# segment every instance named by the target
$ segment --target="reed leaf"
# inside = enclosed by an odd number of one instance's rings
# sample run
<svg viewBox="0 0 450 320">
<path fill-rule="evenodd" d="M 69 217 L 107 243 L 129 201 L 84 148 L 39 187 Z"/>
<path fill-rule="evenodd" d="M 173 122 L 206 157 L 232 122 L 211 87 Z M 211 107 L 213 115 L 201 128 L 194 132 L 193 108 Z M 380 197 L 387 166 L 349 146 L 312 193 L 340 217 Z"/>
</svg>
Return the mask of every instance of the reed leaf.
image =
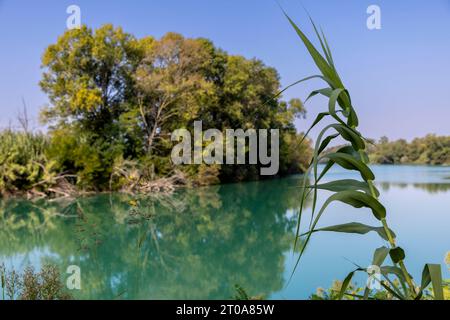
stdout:
<svg viewBox="0 0 450 320">
<path fill-rule="evenodd" d="M 322 232 L 333 232 L 353 234 L 359 234 L 363 235 L 368 233 L 372 231 L 376 232 L 382 239 L 388 241 L 388 238 L 385 231 L 383 227 L 376 227 L 370 226 L 360 223 L 354 222 L 349 223 L 336 225 L 313 230 L 311 233 Z M 309 233 L 306 233 L 301 236 L 307 235 Z"/>
<path fill-rule="evenodd" d="M 425 264 L 422 274 L 422 278 L 420 291 L 418 296 L 419 300 L 423 293 L 423 292 L 428 286 L 431 282 L 433 288 L 434 298 L 436 300 L 444 300 L 443 285 L 441 267 L 439 264 Z"/>
<path fill-rule="evenodd" d="M 364 191 L 366 194 L 371 195 L 371 190 L 367 182 L 360 181 L 352 179 L 343 179 L 341 180 L 337 180 L 317 185 L 316 188 L 319 189 L 335 192 L 350 190 L 357 190 Z M 379 191 L 375 190 L 377 196 L 379 196 Z M 310 188 L 313 186 L 309 186 Z"/>
<path fill-rule="evenodd" d="M 439 265 L 427 264 L 423 272 L 420 292 L 416 294 L 416 287 L 403 262 L 405 255 L 404 251 L 396 245 L 395 234 L 389 227 L 386 220 L 386 209 L 378 200 L 379 192 L 374 185 L 375 176 L 368 166 L 369 160 L 365 150 L 367 141 L 357 129 L 359 122 L 357 114 L 352 104 L 350 94 L 343 84 L 337 72 L 328 42 L 323 32 L 319 30 L 311 19 L 314 30 L 319 40 L 323 55 L 319 51 L 287 14 L 283 11 L 286 17 L 308 51 L 314 62 L 322 74 L 321 78 L 327 83 L 329 87 L 312 91 L 307 98 L 305 102 L 317 95 L 322 95 L 328 99 L 328 112 L 319 113 L 304 137 L 326 117 L 330 116 L 337 122 L 326 126 L 319 134 L 315 144 L 313 158 L 303 180 L 300 208 L 294 247 L 302 236 L 306 236 L 293 271 L 294 273 L 313 233 L 320 231 L 326 231 L 365 234 L 372 231 L 377 232 L 383 239 L 388 241 L 390 248 L 382 247 L 374 251 L 373 264 L 381 267 L 381 271 L 387 282 L 381 281 L 381 285 L 391 294 L 398 299 L 420 299 L 426 287 L 432 283 L 436 299 L 443 299 L 442 278 Z M 356 208 L 369 208 L 376 219 L 382 222 L 382 226 L 374 227 L 354 222 L 316 229 L 318 223 L 328 206 L 335 201 L 342 202 Z M 359 172 L 363 181 L 348 179 L 318 184 L 335 164 L 345 169 Z M 301 222 L 306 197 L 313 192 L 311 216 L 308 232 L 300 234 Z M 340 148 L 337 152 L 321 155 L 331 142 L 339 136 L 351 144 Z M 315 214 L 318 190 L 326 190 L 334 193 L 324 203 L 317 214 Z M 368 271 L 360 267 L 348 274 L 344 281 L 339 296 L 340 300 L 345 293 L 355 272 L 360 271 Z M 402 285 L 404 293 L 389 279 L 389 275 L 395 275 Z M 394 262 L 395 266 L 381 266 L 388 254 Z M 307 179 L 313 172 L 313 184 L 307 185 Z M 319 172 L 319 164 L 322 160 L 326 161 L 325 167 Z M 326 135 L 329 129 L 333 129 L 338 133 Z M 368 298 L 369 292 L 366 288 L 363 298 Z"/>
<path fill-rule="evenodd" d="M 385 260 L 389 253 L 390 249 L 384 246 L 381 247 L 376 249 L 372 260 L 372 265 L 374 265 L 381 266 Z"/>
<path fill-rule="evenodd" d="M 360 172 L 362 178 L 366 181 L 372 181 L 376 178 L 373 173 L 368 166 L 358 159 L 348 154 L 340 152 L 332 153 L 326 155 L 321 158 L 325 159 L 327 158 L 330 160 L 344 168 L 350 170 L 354 170 Z"/>
<path fill-rule="evenodd" d="M 309 95 L 305 101 L 305 103 L 307 102 L 313 97 L 320 94 L 328 98 L 330 97 L 333 91 L 334 90 L 328 87 L 326 88 L 315 90 L 313 90 Z"/>
<path fill-rule="evenodd" d="M 312 129 L 325 117 L 329 115 L 329 113 L 325 112 L 323 113 L 319 113 L 318 115 L 311 126 L 304 135 L 301 141 L 300 142 L 301 145 L 303 142 L 309 134 Z"/>
<path fill-rule="evenodd" d="M 314 46 L 306 36 L 298 27 L 285 12 L 285 15 L 294 29 L 305 45 L 311 56 L 319 69 L 322 73 L 325 78 L 328 79 L 329 85 L 333 88 L 342 88 L 344 87 L 340 78 L 336 71 L 331 67 L 324 58 Z"/>
<path fill-rule="evenodd" d="M 364 271 L 366 270 L 362 268 L 358 268 L 348 274 L 342 283 L 337 299 L 340 300 L 342 300 L 343 296 L 344 296 L 347 289 L 348 288 L 355 273 L 359 271 Z"/>
<path fill-rule="evenodd" d="M 397 276 L 400 281 L 405 282 L 406 280 L 404 275 L 401 269 L 395 266 L 382 266 L 380 269 L 382 274 L 386 276 L 392 274 L 396 276 Z"/>
<path fill-rule="evenodd" d="M 294 271 L 295 271 L 314 231 L 316 226 L 327 207 L 333 202 L 336 201 L 342 202 L 352 206 L 358 208 L 366 207 L 371 209 L 374 216 L 379 220 L 383 219 L 386 214 L 386 210 L 376 199 L 361 192 L 355 191 L 341 191 L 330 196 L 325 202 L 319 211 L 313 222 L 310 226 L 310 230 L 305 234 L 306 238 L 300 251 L 300 253 L 296 263 L 294 267 Z M 298 233 L 296 238 L 296 243 L 298 242 L 297 239 L 300 237 Z"/>
</svg>

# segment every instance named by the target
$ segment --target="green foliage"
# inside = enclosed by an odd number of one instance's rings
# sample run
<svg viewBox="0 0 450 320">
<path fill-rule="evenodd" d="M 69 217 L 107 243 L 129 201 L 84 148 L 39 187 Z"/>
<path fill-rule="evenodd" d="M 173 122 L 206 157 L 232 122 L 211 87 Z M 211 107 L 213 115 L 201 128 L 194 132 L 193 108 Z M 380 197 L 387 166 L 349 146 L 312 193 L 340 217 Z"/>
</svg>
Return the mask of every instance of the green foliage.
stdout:
<svg viewBox="0 0 450 320">
<path fill-rule="evenodd" d="M 386 137 L 381 138 L 379 142 L 369 148 L 369 155 L 371 162 L 385 164 L 417 164 L 440 165 L 450 165 L 450 136 L 445 136 L 428 135 L 423 138 L 417 138 L 409 143 L 402 139 L 390 142 Z"/>
<path fill-rule="evenodd" d="M 57 43 L 48 47 L 43 55 L 42 64 L 45 69 L 40 85 L 43 91 L 48 94 L 51 106 L 42 112 L 43 121 L 53 123 L 81 123 L 82 129 L 95 131 L 99 134 L 111 134 L 103 130 L 109 130 L 115 119 L 120 115 L 121 104 L 132 95 L 132 75 L 143 53 L 144 49 L 139 42 L 120 28 L 115 28 L 111 25 L 106 25 L 94 31 L 84 26 L 79 29 L 69 30 L 59 37 Z"/>
<path fill-rule="evenodd" d="M 272 98 L 280 88 L 279 76 L 275 69 L 266 66 L 259 60 L 230 55 L 214 46 L 210 40 L 185 38 L 179 34 L 169 33 L 158 40 L 151 37 L 138 39 L 120 29 L 107 24 L 94 31 L 84 26 L 80 29 L 67 31 L 45 51 L 42 61 L 44 72 L 41 84 L 42 90 L 48 94 L 51 105 L 41 112 L 42 120 L 50 125 L 50 146 L 46 154 L 49 159 L 55 160 L 57 171 L 77 175 L 76 183 L 81 189 L 93 190 L 118 189 L 129 182 L 122 176 L 111 183 L 111 179 L 123 161 L 133 161 L 140 172 L 140 177 L 145 180 L 163 178 L 174 174 L 177 169 L 171 164 L 170 157 L 173 144 L 169 137 L 174 130 L 182 128 L 193 128 L 194 121 L 202 120 L 204 131 L 212 128 L 223 130 L 231 128 L 254 129 L 281 129 L 280 174 L 298 173 L 305 169 L 311 155 L 308 144 L 299 146 L 303 136 L 297 133 L 294 124 L 295 119 L 307 115 L 300 99 L 292 99 L 289 103 Z M 193 184 L 200 185 L 222 182 L 259 179 L 259 165 L 237 166 L 224 166 L 185 166 L 180 169 L 193 180 Z"/>
<path fill-rule="evenodd" d="M 330 49 L 324 35 L 319 33 L 313 22 L 313 26 L 322 48 L 323 56 L 290 18 L 285 15 L 305 46 L 322 74 L 314 77 L 322 78 L 330 87 L 313 91 L 308 98 L 318 95 L 324 96 L 328 101 L 328 112 L 320 113 L 311 127 L 317 126 L 325 117 L 329 117 L 336 122 L 328 125 L 321 130 L 315 145 L 313 158 L 304 179 L 301 197 L 301 209 L 299 215 L 295 247 L 298 241 L 302 237 L 299 256 L 294 271 L 298 267 L 300 259 L 305 251 L 313 233 L 320 231 L 326 231 L 365 234 L 370 231 L 376 231 L 383 240 L 388 240 L 390 248 L 385 247 L 379 248 L 374 253 L 373 264 L 379 267 L 384 278 L 380 284 L 394 299 L 420 299 L 425 289 L 432 283 L 435 299 L 443 299 L 442 284 L 440 265 L 426 264 L 423 273 L 421 286 L 418 290 L 404 264 L 405 254 L 404 250 L 396 245 L 395 235 L 388 226 L 386 219 L 386 209 L 378 200 L 379 193 L 374 184 L 375 176 L 368 166 L 369 159 L 366 150 L 365 138 L 357 131 L 358 123 L 357 115 L 350 98 L 350 94 L 343 84 L 336 70 Z M 367 208 L 371 210 L 374 218 L 382 223 L 380 227 L 371 227 L 354 222 L 325 228 L 315 229 L 328 206 L 336 200 L 356 208 Z M 337 165 L 345 169 L 359 172 L 363 181 L 333 181 L 326 184 L 319 184 L 330 168 Z M 346 295 L 350 287 L 352 278 L 356 272 L 365 272 L 369 275 L 369 268 L 360 267 L 349 273 L 341 285 L 336 296 L 332 292 L 326 297 L 341 299 Z M 310 222 L 307 233 L 300 234 L 301 224 L 305 200 L 311 192 L 313 201 Z M 324 152 L 331 141 L 339 137 L 346 141 L 350 145 L 338 148 L 336 152 L 328 153 Z M 317 213 L 316 206 L 319 189 L 324 189 L 333 193 L 323 204 Z M 393 266 L 382 266 L 388 254 L 393 262 Z M 369 299 L 370 290 L 366 289 L 360 299 Z M 326 164 L 320 173 L 318 165 L 324 159 Z M 311 172 L 313 177 L 313 183 L 308 186 L 307 182 Z M 392 282 L 390 276 L 396 277 L 397 285 Z"/>
<path fill-rule="evenodd" d="M 61 275 L 56 266 L 48 264 L 44 265 L 40 272 L 35 272 L 32 267 L 27 267 L 22 274 L 19 273 L 14 270 L 8 271 L 4 265 L 0 265 L 1 288 L 2 292 L 1 300 L 29 300 L 33 301 L 40 300 L 68 300 L 72 299 L 72 296 L 66 292 L 64 283 L 61 279 Z"/>
<path fill-rule="evenodd" d="M 340 294 L 343 284 L 343 282 L 335 280 L 329 289 L 318 288 L 315 293 L 310 296 L 310 300 L 341 300 Z M 360 295 L 364 288 L 359 288 L 350 282 L 347 288 L 348 294 L 343 298 L 346 300 L 356 300 L 358 295 Z"/>
<path fill-rule="evenodd" d="M 112 171 L 113 164 L 116 158 L 122 155 L 123 147 L 122 143 L 113 144 L 91 132 L 84 132 L 74 127 L 63 127 L 63 128 L 52 131 L 50 145 L 47 151 L 48 158 L 56 162 L 56 167 L 59 172 L 69 172 L 77 175 L 77 185 L 83 189 L 92 190 L 98 190 L 107 189 Z"/>
<path fill-rule="evenodd" d="M 370 292 L 366 297 L 364 295 L 365 287 L 360 287 L 356 284 L 352 283 L 348 284 L 345 295 L 343 296 L 339 296 L 342 291 L 343 282 L 335 280 L 329 289 L 318 288 L 316 292 L 310 296 L 310 300 L 357 300 L 361 299 L 376 300 L 392 300 L 396 298 L 389 290 L 383 288 L 374 292 Z M 394 286 L 401 285 L 396 279 L 389 288 L 390 289 Z M 428 299 L 431 296 L 427 295 Z"/>
<path fill-rule="evenodd" d="M 256 297 L 249 296 L 245 289 L 240 286 L 236 284 L 235 287 L 236 294 L 234 295 L 233 300 L 239 300 L 237 301 L 244 300 L 264 300 L 266 299 L 262 296 L 254 296 Z"/>
<path fill-rule="evenodd" d="M 44 135 L 39 133 L 38 134 L 19 132 L 14 132 L 10 130 L 0 132 L 0 193 L 9 194 L 21 191 L 27 191 L 33 188 L 40 182 L 45 179 L 50 180 L 54 173 L 54 162 L 47 160 L 45 153 L 49 146 L 48 138 Z"/>
</svg>

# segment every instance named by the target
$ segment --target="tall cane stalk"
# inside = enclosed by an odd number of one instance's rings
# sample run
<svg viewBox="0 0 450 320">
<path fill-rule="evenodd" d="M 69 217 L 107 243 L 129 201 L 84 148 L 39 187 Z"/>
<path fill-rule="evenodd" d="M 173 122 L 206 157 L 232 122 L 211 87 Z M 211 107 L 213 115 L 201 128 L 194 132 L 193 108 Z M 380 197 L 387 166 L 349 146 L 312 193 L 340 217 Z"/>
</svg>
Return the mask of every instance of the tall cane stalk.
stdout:
<svg viewBox="0 0 450 320">
<path fill-rule="evenodd" d="M 370 232 L 375 232 L 390 245 L 375 249 L 373 256 L 372 266 L 365 268 L 360 267 L 349 273 L 343 282 L 338 296 L 341 300 L 345 295 L 353 276 L 357 272 L 365 272 L 372 276 L 372 267 L 377 266 L 383 278 L 379 284 L 394 297 L 401 300 L 412 299 L 422 299 L 425 288 L 432 284 L 435 299 L 443 299 L 443 291 L 441 269 L 439 264 L 426 264 L 423 270 L 421 285 L 417 287 L 404 263 L 405 253 L 401 247 L 397 246 L 395 233 L 390 229 L 386 217 L 386 210 L 379 200 L 379 192 L 374 184 L 375 176 L 368 165 L 369 161 L 366 149 L 367 140 L 358 130 L 359 120 L 349 94 L 336 70 L 329 44 L 323 32 L 318 30 L 311 18 L 311 22 L 320 44 L 323 53 L 320 53 L 307 37 L 285 12 L 288 20 L 305 46 L 321 73 L 298 81 L 285 89 L 280 94 L 292 86 L 311 79 L 321 79 L 326 83 L 326 87 L 312 91 L 306 100 L 318 95 L 328 98 L 328 109 L 318 114 L 305 136 L 325 118 L 329 118 L 334 122 L 321 129 L 315 144 L 313 158 L 303 180 L 301 198 L 301 208 L 298 219 L 296 239 L 294 247 L 300 246 L 299 255 L 293 273 L 297 268 L 301 258 L 311 238 L 312 234 L 320 231 L 337 232 L 355 234 L 366 234 Z M 356 208 L 368 208 L 381 226 L 371 226 L 355 222 L 348 223 L 322 228 L 317 228 L 318 222 L 331 203 L 338 201 Z M 347 170 L 355 171 L 360 174 L 360 179 L 347 179 L 321 183 L 322 179 L 332 167 L 337 165 Z M 312 196 L 312 211 L 308 230 L 305 234 L 300 233 L 305 202 L 307 196 Z M 324 152 L 332 141 L 338 138 L 344 139 L 349 145 L 339 148 L 336 152 L 328 153 Z M 320 209 L 316 210 L 318 190 L 326 190 L 333 193 L 324 203 Z M 371 290 L 367 287 L 362 298 L 368 299 Z M 383 265 L 388 255 L 392 261 L 393 265 Z M 323 169 L 319 172 L 319 165 L 322 161 L 326 163 Z M 311 175 L 313 180 L 313 184 L 307 184 Z"/>
</svg>

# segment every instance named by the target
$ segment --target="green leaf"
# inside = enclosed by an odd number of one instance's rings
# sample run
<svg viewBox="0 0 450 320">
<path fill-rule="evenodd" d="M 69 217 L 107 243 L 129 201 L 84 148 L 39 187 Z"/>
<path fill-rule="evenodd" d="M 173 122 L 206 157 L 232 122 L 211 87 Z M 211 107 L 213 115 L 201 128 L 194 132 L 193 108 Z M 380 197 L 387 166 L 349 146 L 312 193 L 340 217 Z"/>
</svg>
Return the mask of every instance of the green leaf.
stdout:
<svg viewBox="0 0 450 320">
<path fill-rule="evenodd" d="M 335 192 L 350 190 L 357 190 L 364 191 L 366 194 L 371 195 L 371 191 L 369 186 L 367 182 L 364 182 L 352 179 L 345 179 L 341 180 L 338 180 L 322 184 L 315 186 L 319 189 Z M 376 195 L 378 198 L 379 194 L 379 191 L 375 190 Z"/>
<path fill-rule="evenodd" d="M 423 270 L 422 276 L 421 289 L 418 298 L 422 297 L 423 292 L 428 286 L 431 282 L 433 287 L 434 297 L 435 300 L 444 300 L 443 288 L 442 283 L 443 283 L 442 278 L 441 266 L 438 264 L 426 264 Z"/>
<path fill-rule="evenodd" d="M 391 258 L 394 263 L 397 263 L 405 259 L 405 253 L 403 249 L 399 247 L 397 247 L 390 250 L 389 254 Z"/>
<path fill-rule="evenodd" d="M 319 154 L 323 152 L 332 140 L 340 136 L 338 135 L 340 134 L 335 134 L 327 137 L 323 140 L 317 152 L 317 154 Z"/>
<path fill-rule="evenodd" d="M 334 69 L 334 64 L 332 53 L 330 49 L 330 47 L 327 40 L 325 35 L 322 29 L 321 31 L 322 37 L 326 47 L 326 50 L 324 51 L 328 51 L 328 55 L 330 58 L 330 65 L 332 65 Z M 311 20 L 312 22 L 312 19 Z"/>
<path fill-rule="evenodd" d="M 353 222 L 351 223 L 343 224 L 317 229 L 312 231 L 312 233 L 319 232 L 334 232 L 354 234 L 366 234 L 372 231 L 377 232 L 380 236 L 382 238 L 387 241 L 388 238 L 383 227 L 374 227 L 359 223 Z M 308 233 L 301 235 L 303 236 Z"/>
<path fill-rule="evenodd" d="M 398 299 L 401 300 L 405 300 L 405 297 L 404 297 L 394 290 L 387 285 L 386 284 L 384 281 L 381 281 L 381 285 L 390 293 Z"/>
<path fill-rule="evenodd" d="M 357 269 L 349 273 L 346 277 L 343 282 L 339 293 L 337 299 L 341 301 L 348 287 L 349 286 L 354 275 L 357 271 L 363 271 L 365 270 L 361 268 L 357 268 Z"/>
<path fill-rule="evenodd" d="M 332 92 L 333 92 L 333 89 L 329 88 L 322 88 L 324 89 L 320 89 L 312 91 L 309 95 L 305 101 L 305 103 L 311 99 L 313 97 L 319 94 L 320 94 L 328 98 L 330 97 Z"/>
<path fill-rule="evenodd" d="M 372 265 L 375 265 L 381 267 L 386 258 L 389 253 L 390 249 L 384 246 L 381 247 L 376 249 L 372 260 Z M 366 300 L 369 298 L 370 291 L 371 291 L 367 286 L 364 291 L 363 299 Z M 385 232 L 383 236 L 386 236 Z M 384 232 L 384 230 L 382 227 L 381 230 L 382 228 Z"/>
<path fill-rule="evenodd" d="M 387 276 L 390 274 L 392 274 L 398 277 L 400 281 L 405 282 L 406 280 L 402 270 L 398 267 L 394 266 L 384 266 L 380 268 L 382 274 L 386 276 Z"/>
<path fill-rule="evenodd" d="M 374 181 L 375 177 L 373 173 L 368 166 L 358 159 L 348 154 L 340 152 L 331 153 L 324 156 L 321 158 L 327 158 L 332 161 L 336 163 L 342 167 L 349 170 L 354 170 L 359 171 L 362 177 L 366 181 L 370 181 L 368 180 Z"/>
<path fill-rule="evenodd" d="M 298 27 L 288 15 L 284 12 L 286 17 L 302 41 L 309 52 L 314 61 L 316 65 L 322 73 L 325 78 L 328 79 L 329 85 L 333 88 L 344 88 L 343 84 L 335 70 L 328 63 L 307 37 Z"/>
<path fill-rule="evenodd" d="M 359 136 L 353 129 L 347 128 L 345 124 L 332 124 L 325 127 L 320 133 L 318 137 L 315 145 L 313 158 L 312 160 L 312 164 L 314 176 L 314 185 L 318 184 L 318 180 L 323 177 L 326 171 L 322 171 L 319 179 L 318 176 L 318 166 L 319 160 L 327 156 L 325 156 L 319 159 L 319 154 L 329 143 L 333 139 L 338 136 L 335 135 L 329 136 L 322 141 L 323 137 L 327 131 L 332 128 L 336 129 L 340 135 L 352 142 L 356 149 L 365 144 Z M 317 188 L 313 187 L 313 192 L 312 215 L 314 215 L 316 206 L 317 198 Z M 353 159 L 361 164 L 358 165 L 364 168 L 365 172 L 371 172 L 365 164 L 355 158 Z M 329 170 L 330 166 L 326 168 Z M 336 162 L 340 160 L 338 159 Z"/>
<path fill-rule="evenodd" d="M 310 231 L 306 233 L 307 237 L 303 243 L 303 245 L 296 263 L 294 267 L 294 273 L 304 252 L 315 229 L 317 224 L 325 210 L 331 203 L 335 201 L 339 201 L 350 205 L 356 208 L 367 207 L 371 209 L 375 217 L 380 220 L 386 216 L 386 211 L 384 207 L 374 198 L 364 193 L 356 191 L 343 191 L 335 194 L 329 197 L 325 202 L 310 227 Z"/>
<path fill-rule="evenodd" d="M 341 122 L 340 124 L 331 124 L 325 127 L 320 133 L 317 139 L 316 144 L 316 148 L 320 143 L 322 139 L 322 138 L 329 129 L 334 129 L 341 135 L 343 139 L 351 143 L 353 148 L 357 151 L 360 150 L 364 150 L 365 148 L 365 143 L 358 132 L 355 130 L 348 127 L 345 123 Z"/>
<path fill-rule="evenodd" d="M 353 128 L 358 126 L 359 124 L 359 120 L 357 115 L 355 111 L 352 106 L 348 118 L 348 125 Z"/>
<path fill-rule="evenodd" d="M 338 295 L 338 300 L 342 300 L 343 297 L 350 283 L 352 278 L 353 278 L 355 271 L 354 271 L 350 273 L 349 273 L 345 279 L 344 280 L 342 284 L 341 289 Z"/>
<path fill-rule="evenodd" d="M 343 153 L 348 154 L 352 156 L 357 159 L 359 159 L 359 153 L 351 146 L 349 145 L 341 147 L 338 151 L 335 151 L 338 153 Z"/>
<path fill-rule="evenodd" d="M 351 143 L 353 148 L 357 151 L 360 150 L 364 150 L 365 148 L 365 143 L 364 141 L 359 134 L 352 129 L 346 126 L 347 125 L 336 125 L 334 126 L 335 130 L 339 132 L 341 134 L 342 138 Z"/>
<path fill-rule="evenodd" d="M 312 24 L 318 39 L 321 45 L 323 53 L 324 53 L 327 61 L 330 66 L 334 69 L 334 63 L 332 58 L 331 53 L 325 45 L 324 41 L 321 36 L 314 22 L 310 16 L 311 25 Z"/>
<path fill-rule="evenodd" d="M 341 88 L 340 88 L 333 90 L 329 98 L 329 102 L 328 107 L 329 105 L 329 111 L 330 115 L 342 124 L 346 124 L 337 116 L 336 109 L 336 104 L 339 98 L 342 94 L 347 94 L 345 89 Z M 348 108 L 343 108 L 346 112 L 347 114 L 350 110 L 350 107 L 346 107 Z"/>
<path fill-rule="evenodd" d="M 316 183 L 319 182 L 334 165 L 335 163 L 332 161 L 328 161 L 325 166 L 322 170 L 316 182 Z"/>
<path fill-rule="evenodd" d="M 384 261 L 389 253 L 390 249 L 384 246 L 380 247 L 375 250 L 372 262 L 372 266 L 373 265 L 381 266 Z"/>
<path fill-rule="evenodd" d="M 304 135 L 302 139 L 299 144 L 301 145 L 306 138 L 309 134 L 312 129 L 326 116 L 330 114 L 325 112 L 323 113 L 319 113 L 318 115 L 311 126 Z"/>
<path fill-rule="evenodd" d="M 300 208 L 298 216 L 296 231 L 296 236 L 294 242 L 294 251 L 295 251 L 297 247 L 297 243 L 300 233 L 300 228 L 302 215 L 305 202 L 308 195 L 306 191 L 306 188 L 308 180 L 309 175 L 311 171 L 311 167 L 309 167 L 305 173 L 303 177 L 301 192 Z"/>
<path fill-rule="evenodd" d="M 373 197 L 362 192 L 354 191 L 343 191 L 337 193 L 333 195 L 328 199 L 324 205 L 327 205 L 333 201 L 339 201 L 345 203 L 354 207 L 359 208 L 366 207 L 371 209 L 374 216 L 379 220 L 380 220 L 386 217 L 386 209 L 378 200 Z"/>
<path fill-rule="evenodd" d="M 271 101 L 276 99 L 281 96 L 284 92 L 293 87 L 303 82 L 318 78 L 323 80 L 326 81 L 328 81 L 321 75 L 313 75 L 299 80 L 289 85 L 283 89 L 281 90 L 276 94 L 265 102 L 264 104 L 266 104 Z"/>
</svg>

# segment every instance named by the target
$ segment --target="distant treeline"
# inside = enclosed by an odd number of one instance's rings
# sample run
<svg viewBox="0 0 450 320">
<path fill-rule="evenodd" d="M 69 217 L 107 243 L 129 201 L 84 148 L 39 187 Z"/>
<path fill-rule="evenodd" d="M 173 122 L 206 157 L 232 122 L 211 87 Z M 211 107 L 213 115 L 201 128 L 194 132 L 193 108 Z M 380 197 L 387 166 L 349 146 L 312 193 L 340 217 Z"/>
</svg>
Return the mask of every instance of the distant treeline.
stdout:
<svg viewBox="0 0 450 320">
<path fill-rule="evenodd" d="M 71 194 L 75 190 L 93 191 L 122 190 L 129 192 L 148 192 L 160 188 L 165 189 L 174 183 L 201 185 L 258 179 L 260 165 L 196 165 L 174 166 L 170 158 L 172 147 L 171 134 L 174 130 L 184 128 L 191 130 L 195 121 L 203 120 L 203 129 L 280 129 L 280 175 L 302 172 L 309 160 L 311 153 L 309 141 L 299 146 L 302 135 L 298 134 L 294 125 L 295 118 L 304 117 L 306 112 L 299 98 L 286 102 L 274 97 L 281 89 L 277 71 L 258 60 L 228 54 L 206 39 L 190 39 L 171 32 L 160 39 L 150 37 L 138 38 L 108 24 L 95 30 L 85 27 L 68 31 L 44 52 L 42 60 L 43 74 L 40 86 L 48 96 L 50 104 L 41 111 L 41 120 L 49 129 L 46 134 L 6 130 L 0 134 L 0 194 L 30 193 L 34 195 Z"/>
<path fill-rule="evenodd" d="M 386 137 L 382 137 L 375 145 L 369 145 L 369 155 L 372 163 L 387 164 L 417 164 L 440 165 L 450 165 L 450 136 L 438 136 L 430 134 L 422 138 L 416 138 L 410 142 L 402 139 L 391 141 Z"/>
<path fill-rule="evenodd" d="M 416 138 L 409 142 L 405 139 L 401 139 L 393 141 L 389 141 L 388 137 L 383 137 L 378 141 L 369 139 L 369 143 L 366 144 L 369 156 L 370 162 L 376 164 L 410 164 L 433 165 L 450 165 L 450 136 L 438 136 L 430 134 L 421 138 Z M 325 153 L 335 152 L 345 145 L 339 145 L 327 149 Z"/>
</svg>

